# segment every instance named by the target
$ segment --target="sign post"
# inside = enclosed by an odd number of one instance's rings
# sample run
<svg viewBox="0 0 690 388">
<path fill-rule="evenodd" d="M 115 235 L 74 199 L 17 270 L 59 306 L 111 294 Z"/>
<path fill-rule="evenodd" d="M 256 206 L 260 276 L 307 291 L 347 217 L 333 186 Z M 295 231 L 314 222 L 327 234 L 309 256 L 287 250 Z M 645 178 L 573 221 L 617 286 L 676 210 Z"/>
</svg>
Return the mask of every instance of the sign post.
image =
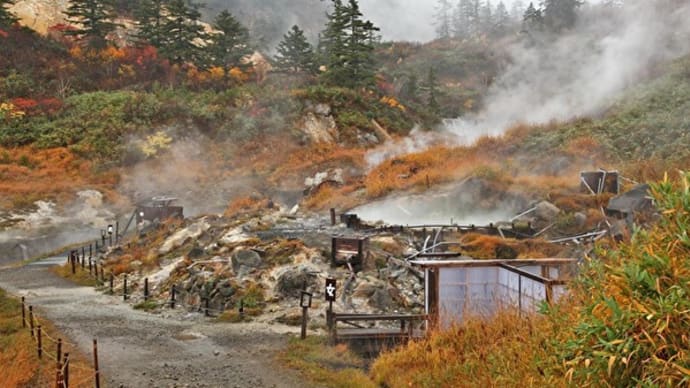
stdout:
<svg viewBox="0 0 690 388">
<path fill-rule="evenodd" d="M 301 335 L 301 339 L 306 339 L 306 333 L 308 318 L 308 310 L 311 306 L 312 300 L 312 294 L 305 290 L 301 291 L 300 304 L 302 308 L 302 318 Z"/>
<path fill-rule="evenodd" d="M 333 303 L 336 299 L 336 291 L 337 289 L 336 284 L 336 280 L 332 278 L 326 279 L 325 292 L 325 300 L 329 302 L 329 307 L 327 313 L 327 325 L 330 331 L 332 327 L 333 319 L 332 320 L 333 310 Z"/>
</svg>

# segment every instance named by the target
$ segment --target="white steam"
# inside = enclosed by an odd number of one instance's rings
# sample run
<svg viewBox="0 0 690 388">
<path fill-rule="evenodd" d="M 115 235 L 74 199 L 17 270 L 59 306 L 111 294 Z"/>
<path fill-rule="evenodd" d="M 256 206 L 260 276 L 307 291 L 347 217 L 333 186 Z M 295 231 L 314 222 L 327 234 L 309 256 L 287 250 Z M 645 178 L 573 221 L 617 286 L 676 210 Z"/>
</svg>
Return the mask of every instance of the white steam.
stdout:
<svg viewBox="0 0 690 388">
<path fill-rule="evenodd" d="M 580 23 L 574 30 L 548 42 L 544 36 L 525 40 L 511 49 L 512 63 L 494 85 L 486 99 L 487 108 L 477 116 L 449 121 L 445 128 L 458 136 L 461 142 L 470 143 L 484 135 L 500 135 L 509 126 L 516 123 L 542 123 L 554 120 L 565 120 L 580 116 L 596 114 L 608 107 L 621 92 L 645 75 L 654 65 L 685 54 L 690 50 L 690 4 L 672 6 L 666 1 L 653 2 L 641 0 L 629 2 L 615 12 L 610 9 L 597 7 L 582 15 Z"/>
</svg>

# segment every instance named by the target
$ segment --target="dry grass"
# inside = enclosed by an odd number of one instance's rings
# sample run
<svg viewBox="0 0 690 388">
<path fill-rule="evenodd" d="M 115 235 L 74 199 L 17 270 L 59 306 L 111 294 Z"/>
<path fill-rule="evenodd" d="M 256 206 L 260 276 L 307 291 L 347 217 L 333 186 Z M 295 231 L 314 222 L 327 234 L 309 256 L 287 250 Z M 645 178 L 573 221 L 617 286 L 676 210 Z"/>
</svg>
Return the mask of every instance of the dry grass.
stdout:
<svg viewBox="0 0 690 388">
<path fill-rule="evenodd" d="M 51 198 L 59 201 L 72 199 L 75 192 L 86 187 L 93 187 L 105 193 L 108 198 L 117 198 L 114 188 L 119 179 L 116 172 L 96 174 L 91 163 L 80 158 L 65 148 L 43 149 L 36 149 L 29 147 L 19 148 L 0 148 L 0 191 L 4 194 L 0 202 L 3 207 L 22 208 L 31 206 L 33 202 L 39 199 Z"/>
<path fill-rule="evenodd" d="M 396 387 L 545 387 L 557 387 L 566 385 L 563 379 L 556 376 L 549 376 L 540 366 L 543 360 L 551 358 L 551 348 L 549 344 L 549 336 L 556 329 L 551 322 L 543 317 L 520 317 L 515 311 L 503 311 L 489 322 L 481 319 L 468 319 L 464 324 L 455 326 L 447 330 L 433 332 L 425 339 L 411 342 L 404 347 L 387 352 L 378 358 L 372 366 L 371 375 L 375 382 L 381 386 Z"/>
<path fill-rule="evenodd" d="M 90 274 L 87 265 L 83 270 L 79 264 L 75 264 L 75 272 L 73 275 L 71 265 L 70 263 L 59 266 L 51 267 L 51 271 L 59 276 L 69 280 L 75 283 L 83 286 L 94 287 L 98 285 L 98 281 L 96 279 L 94 275 Z"/>
<path fill-rule="evenodd" d="M 44 356 L 40 360 L 37 355 L 35 339 L 31 337 L 29 328 L 22 328 L 21 317 L 21 305 L 19 301 L 6 295 L 4 291 L 0 289 L 0 364 L 2 368 L 0 375 L 0 387 L 40 387 L 53 386 L 55 379 L 56 365 L 50 356 L 55 357 L 55 346 L 50 339 L 44 337 L 43 343 L 44 349 Z M 86 356 L 80 353 L 65 341 L 62 352 L 69 352 L 72 367 L 70 369 L 70 382 L 87 382 L 92 375 Z M 37 314 L 36 322 L 41 324 L 41 330 L 53 338 L 67 338 L 57 331 L 51 323 L 43 319 Z"/>
</svg>

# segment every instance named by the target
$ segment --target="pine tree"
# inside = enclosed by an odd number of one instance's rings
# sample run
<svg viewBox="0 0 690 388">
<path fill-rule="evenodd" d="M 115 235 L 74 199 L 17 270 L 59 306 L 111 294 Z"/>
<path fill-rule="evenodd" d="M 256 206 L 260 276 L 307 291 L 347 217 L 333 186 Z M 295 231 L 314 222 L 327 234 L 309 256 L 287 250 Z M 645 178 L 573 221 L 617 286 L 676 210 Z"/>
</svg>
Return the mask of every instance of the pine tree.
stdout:
<svg viewBox="0 0 690 388">
<path fill-rule="evenodd" d="M 494 26 L 494 20 L 492 6 L 490 0 L 486 0 L 488 1 L 482 5 L 481 4 L 479 17 L 481 30 L 484 33 L 492 33 Z"/>
<path fill-rule="evenodd" d="M 435 19 L 437 37 L 441 39 L 446 39 L 451 37 L 452 27 L 452 17 L 453 9 L 450 0 L 438 0 L 436 8 L 436 12 Z"/>
<path fill-rule="evenodd" d="M 69 22 L 78 26 L 80 26 L 72 30 L 66 30 L 66 35 L 76 36 L 77 38 L 82 39 L 90 46 L 96 48 L 104 48 L 107 44 L 106 36 L 115 29 L 117 25 L 113 21 L 115 17 L 113 8 L 109 2 L 105 0 L 71 0 L 65 13 Z"/>
<path fill-rule="evenodd" d="M 494 32 L 500 36 L 506 34 L 510 23 L 510 16 L 508 12 L 504 2 L 500 1 L 497 6 L 494 15 Z"/>
<path fill-rule="evenodd" d="M 552 31 L 557 32 L 574 26 L 577 18 L 577 9 L 584 3 L 579 0 L 543 0 L 543 14 L 544 24 Z"/>
<path fill-rule="evenodd" d="M 213 28 L 219 32 L 212 35 L 207 50 L 210 55 L 210 62 L 212 65 L 224 68 L 226 72 L 235 67 L 243 67 L 242 59 L 249 55 L 253 52 L 250 42 L 249 32 L 229 11 L 224 10 L 214 19 Z"/>
<path fill-rule="evenodd" d="M 430 112 L 437 116 L 441 115 L 440 114 L 440 105 L 437 100 L 438 94 L 438 83 L 436 74 L 435 70 L 432 66 L 429 70 L 427 78 L 426 87 L 428 94 L 427 106 Z"/>
<path fill-rule="evenodd" d="M 470 24 L 467 13 L 464 11 L 468 8 L 467 4 L 470 0 L 459 0 L 455 7 L 453 11 L 453 25 L 452 23 L 453 36 L 456 38 L 465 38 L 470 35 L 469 28 L 469 24 Z"/>
<path fill-rule="evenodd" d="M 199 22 L 201 15 L 199 11 L 200 5 L 192 1 L 180 0 L 168 0 L 167 9 L 168 13 L 162 28 L 164 42 L 162 44 L 160 48 L 161 54 L 173 63 L 178 64 L 189 62 L 202 65 L 204 62 L 204 51 L 200 45 L 207 37 L 203 27 Z"/>
<path fill-rule="evenodd" d="M 323 76 L 326 81 L 332 84 L 351 88 L 371 86 L 375 80 L 375 62 L 373 57 L 374 45 L 378 29 L 369 21 L 364 21 L 357 0 L 349 0 L 346 6 L 339 0 L 333 0 L 333 13 L 327 14 L 328 20 L 325 30 L 322 34 L 319 46 L 326 63 L 327 69 Z"/>
<path fill-rule="evenodd" d="M 142 44 L 149 44 L 157 48 L 162 47 L 165 41 L 164 29 L 163 29 L 166 19 L 165 15 L 167 11 L 165 5 L 166 0 L 141 0 L 138 7 L 134 10 L 134 15 L 138 30 L 136 34 L 137 41 Z"/>
<path fill-rule="evenodd" d="M 523 18 L 523 29 L 527 31 L 538 31 L 542 29 L 544 24 L 543 19 L 542 10 L 535 8 L 533 2 L 530 2 L 527 8 L 524 13 Z"/>
<path fill-rule="evenodd" d="M 302 30 L 296 24 L 292 29 L 285 34 L 277 49 L 278 53 L 276 56 L 276 67 L 284 71 L 297 73 L 301 72 L 308 73 L 315 73 L 317 68 L 313 46 L 307 40 Z"/>
<path fill-rule="evenodd" d="M 0 0 L 0 26 L 11 26 L 17 22 L 18 18 L 14 14 L 10 12 L 8 8 L 12 6 L 15 2 L 15 0 Z"/>
</svg>

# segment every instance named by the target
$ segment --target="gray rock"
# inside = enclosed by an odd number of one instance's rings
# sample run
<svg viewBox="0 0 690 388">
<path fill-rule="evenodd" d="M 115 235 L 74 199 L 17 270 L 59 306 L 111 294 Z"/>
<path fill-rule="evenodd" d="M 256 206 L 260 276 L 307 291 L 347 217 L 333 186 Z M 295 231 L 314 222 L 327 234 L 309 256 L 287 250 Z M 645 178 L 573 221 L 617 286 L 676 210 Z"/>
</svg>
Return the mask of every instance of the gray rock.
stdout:
<svg viewBox="0 0 690 388">
<path fill-rule="evenodd" d="M 260 255 L 256 252 L 252 250 L 240 250 L 233 254 L 231 259 L 232 265 L 234 272 L 238 274 L 241 272 L 251 272 L 251 269 L 255 269 L 261 267 L 263 264 L 263 260 Z M 246 267 L 243 269 L 240 267 Z"/>
<path fill-rule="evenodd" d="M 586 226 L 585 225 L 587 221 L 587 217 L 584 213 L 578 212 L 574 214 L 574 218 L 577 226 L 580 228 L 584 226 Z"/>
<path fill-rule="evenodd" d="M 531 215 L 537 219 L 542 221 L 551 222 L 555 220 L 561 211 L 558 207 L 547 201 L 542 201 L 536 205 L 536 209 Z"/>
<path fill-rule="evenodd" d="M 392 307 L 393 303 L 393 299 L 387 289 L 379 288 L 378 287 L 368 301 L 368 305 L 379 310 L 386 311 Z"/>
<path fill-rule="evenodd" d="M 308 265 L 301 265 L 297 267 L 289 267 L 277 276 L 277 280 L 275 290 L 277 293 L 285 297 L 290 297 L 299 298 L 305 282 L 308 288 L 316 286 L 317 277 L 311 274 L 319 271 L 318 268 Z"/>
</svg>

